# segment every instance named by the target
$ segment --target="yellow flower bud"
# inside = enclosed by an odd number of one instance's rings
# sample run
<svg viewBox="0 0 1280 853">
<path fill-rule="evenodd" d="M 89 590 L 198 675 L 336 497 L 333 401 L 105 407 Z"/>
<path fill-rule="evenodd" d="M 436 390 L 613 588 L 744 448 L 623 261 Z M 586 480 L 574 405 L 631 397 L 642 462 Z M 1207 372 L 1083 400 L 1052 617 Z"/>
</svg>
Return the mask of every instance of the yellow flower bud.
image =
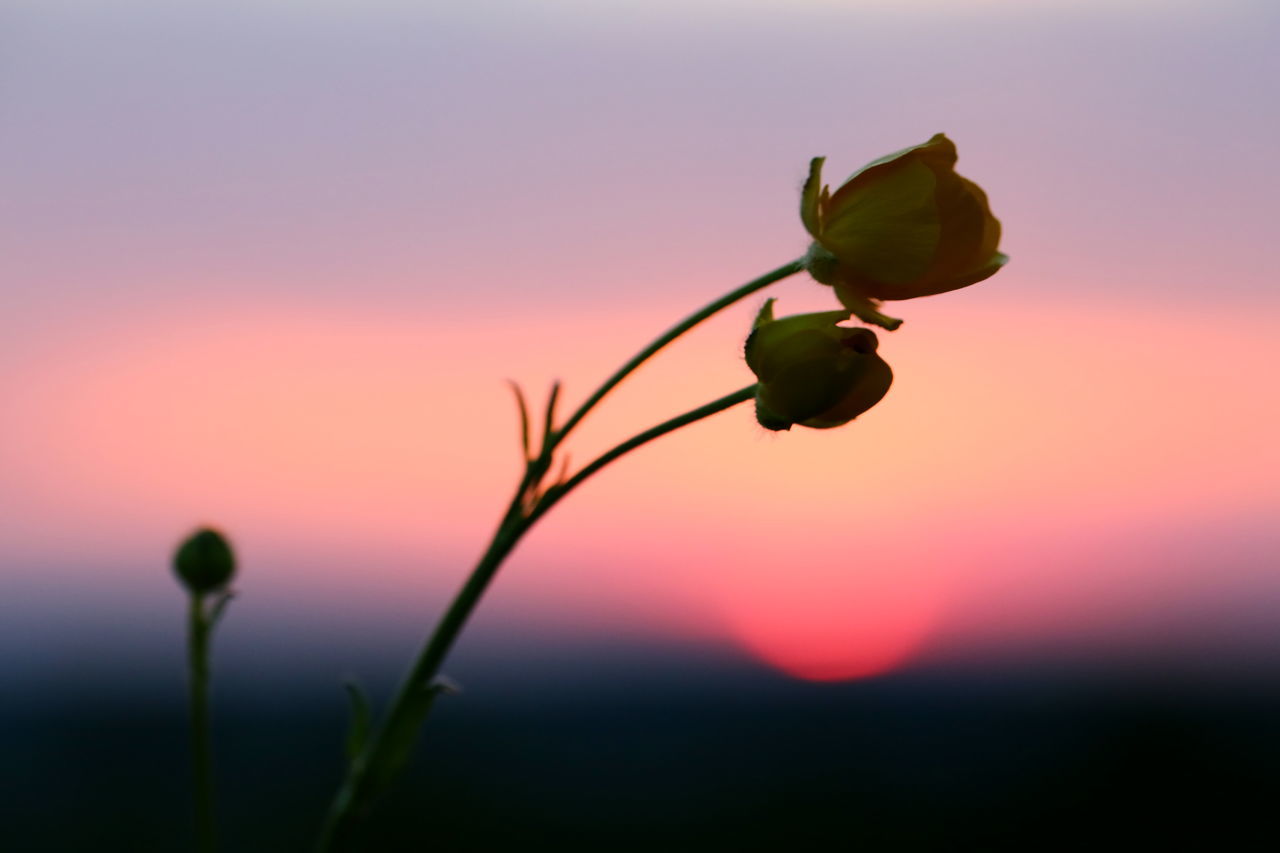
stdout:
<svg viewBox="0 0 1280 853">
<path fill-rule="evenodd" d="M 850 318 L 848 310 L 789 316 L 774 320 L 771 299 L 764 304 L 744 348 L 747 364 L 759 379 L 756 397 L 757 420 L 768 430 L 786 430 L 795 424 L 815 428 L 830 428 L 843 425 L 874 406 L 887 393 L 893 377 L 888 364 L 876 354 L 877 338 L 870 329 L 841 327 L 837 324 Z"/>
<path fill-rule="evenodd" d="M 833 193 L 822 183 L 821 170 L 825 158 L 814 158 L 802 193 L 801 219 L 814 241 L 806 257 L 806 267 L 817 281 L 833 286 L 839 301 L 862 320 L 892 329 L 902 322 L 878 313 L 878 300 L 900 300 L 941 293 L 974 284 L 995 274 L 1009 259 L 997 250 L 1001 234 L 1000 222 L 992 215 L 983 189 L 955 173 L 956 146 L 942 133 L 924 143 L 878 159 L 854 174 Z"/>
<path fill-rule="evenodd" d="M 185 587 L 194 594 L 201 595 L 223 587 L 231 581 L 235 571 L 235 559 L 231 548 L 224 536 L 215 530 L 205 528 L 196 531 L 181 544 L 175 554 L 173 563 L 175 572 Z"/>
</svg>

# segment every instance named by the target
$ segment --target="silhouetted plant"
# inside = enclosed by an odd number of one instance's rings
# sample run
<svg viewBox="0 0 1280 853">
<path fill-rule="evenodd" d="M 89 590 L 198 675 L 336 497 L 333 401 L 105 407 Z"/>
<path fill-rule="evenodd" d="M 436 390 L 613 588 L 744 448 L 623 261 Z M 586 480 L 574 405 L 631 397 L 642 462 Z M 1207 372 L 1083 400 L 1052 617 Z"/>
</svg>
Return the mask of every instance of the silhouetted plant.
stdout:
<svg viewBox="0 0 1280 853">
<path fill-rule="evenodd" d="M 881 303 L 941 293 L 979 282 L 997 272 L 1009 259 L 998 251 L 1001 230 L 980 187 L 955 173 L 956 148 L 947 137 L 939 133 L 926 142 L 873 161 L 832 192 L 820 180 L 824 158 L 814 158 L 801 194 L 800 219 L 813 241 L 805 255 L 740 286 L 671 327 L 610 376 L 565 419 L 558 417 L 560 385 L 555 383 L 536 423 L 520 385 L 513 383 L 524 469 L 488 547 L 431 633 L 382 717 L 375 721 L 371 703 L 356 684 L 347 683 L 352 711 L 347 771 L 321 829 L 317 850 L 326 853 L 350 844 L 352 829 L 405 766 L 432 704 L 452 687 L 439 672 L 452 646 L 501 565 L 522 537 L 557 503 L 614 460 L 658 437 L 752 399 L 759 424 L 772 431 L 798 426 L 823 429 L 845 425 L 877 404 L 889 390 L 893 373 L 878 352 L 878 338 L 870 329 L 840 325 L 852 318 L 893 331 L 903 322 L 880 312 Z M 706 319 L 750 295 L 803 270 L 832 289 L 843 310 L 774 318 L 771 298 L 760 311 L 745 345 L 746 363 L 759 381 L 640 432 L 573 472 L 563 446 L 577 426 L 620 383 L 658 351 Z M 212 794 L 208 776 L 208 744 L 205 705 L 208 634 L 227 599 L 225 592 L 206 615 L 202 597 L 225 585 L 235 567 L 224 540 L 211 531 L 200 531 L 178 553 L 178 570 L 192 593 L 192 717 L 199 827 L 204 851 L 212 848 Z"/>
</svg>

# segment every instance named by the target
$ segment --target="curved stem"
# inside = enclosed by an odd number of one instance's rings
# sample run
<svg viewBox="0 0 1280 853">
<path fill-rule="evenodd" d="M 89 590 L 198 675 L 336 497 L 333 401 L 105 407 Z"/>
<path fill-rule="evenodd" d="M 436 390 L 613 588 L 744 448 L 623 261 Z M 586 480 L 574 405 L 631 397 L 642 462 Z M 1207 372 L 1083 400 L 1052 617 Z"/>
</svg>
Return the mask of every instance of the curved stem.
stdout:
<svg viewBox="0 0 1280 853">
<path fill-rule="evenodd" d="M 205 613 L 203 594 L 193 593 L 190 597 L 188 637 L 189 692 L 190 732 L 194 787 L 196 848 L 199 853 L 211 853 L 215 850 L 213 809 L 213 788 L 208 706 L 208 642 L 211 624 Z"/>
<path fill-rule="evenodd" d="M 686 425 L 717 413 L 754 397 L 758 385 L 752 384 L 712 402 L 650 428 L 616 446 L 591 462 L 562 484 L 551 488 L 530 514 L 526 523 L 526 528 L 531 526 L 556 503 L 588 478 L 621 456 L 655 439 Z"/>
<path fill-rule="evenodd" d="M 661 436 L 752 398 L 756 388 L 754 384 L 646 430 L 601 455 L 564 483 L 550 488 L 526 515 L 519 510 L 530 481 L 526 474 L 488 548 L 446 611 L 400 687 L 383 723 L 374 734 L 360 759 L 353 765 L 326 818 L 317 847 L 320 853 L 331 850 L 346 831 L 353 815 L 367 805 L 369 771 L 381 763 L 387 744 L 386 733 L 393 730 L 409 711 L 410 699 L 435 679 L 444 660 L 502 563 L 533 524 L 556 503 L 584 481 L 621 456 Z"/>
<path fill-rule="evenodd" d="M 436 676 L 439 668 L 471 613 L 504 559 L 536 521 L 557 502 L 584 481 L 613 461 L 638 447 L 679 428 L 710 416 L 754 397 L 756 384 L 744 388 L 648 429 L 614 447 L 587 465 L 565 483 L 549 490 L 527 516 L 514 524 L 500 528 L 488 549 L 442 618 L 423 652 L 415 663 L 408 680 L 423 686 Z"/>
<path fill-rule="evenodd" d="M 670 328 L 615 372 L 573 413 L 551 441 L 545 442 L 552 451 L 576 426 L 605 396 L 634 370 L 664 347 L 703 321 L 736 302 L 768 286 L 803 270 L 803 259 L 796 259 L 743 285 L 704 307 Z"/>
<path fill-rule="evenodd" d="M 451 603 L 398 690 L 385 717 L 351 767 L 326 816 L 317 845 L 318 853 L 325 853 L 340 843 L 355 814 L 366 806 L 374 783 L 370 780 L 370 768 L 378 767 L 387 753 L 388 733 L 410 718 L 415 697 L 430 686 L 451 647 L 503 561 L 535 521 L 582 482 L 618 457 L 664 434 L 749 399 L 755 393 L 753 385 L 647 430 L 602 455 L 568 480 L 537 495 L 559 445 L 586 416 L 612 389 L 662 348 L 703 321 L 745 297 L 804 269 L 803 259 L 795 260 L 756 278 L 698 310 L 663 333 L 609 377 L 567 420 L 561 429 L 553 430 L 555 401 L 559 388 L 555 386 L 547 410 L 543 441 L 537 457 L 528 458 L 528 414 L 518 389 L 526 456 L 525 471 L 487 550 Z"/>
</svg>

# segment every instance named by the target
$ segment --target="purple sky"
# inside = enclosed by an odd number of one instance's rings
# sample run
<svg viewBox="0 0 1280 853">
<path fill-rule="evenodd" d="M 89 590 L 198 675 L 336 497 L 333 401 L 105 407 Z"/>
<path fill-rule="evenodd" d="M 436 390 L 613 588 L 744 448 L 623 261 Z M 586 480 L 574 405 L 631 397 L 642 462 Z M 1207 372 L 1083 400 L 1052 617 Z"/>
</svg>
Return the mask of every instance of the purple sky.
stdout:
<svg viewBox="0 0 1280 853">
<path fill-rule="evenodd" d="M 990 193 L 1014 264 L 980 288 L 902 308 L 910 323 L 894 339 L 900 383 L 864 439 L 913 470 L 910 488 L 886 465 L 865 475 L 893 495 L 871 517 L 887 526 L 926 507 L 1016 507 L 1026 515 L 976 530 L 958 509 L 898 568 L 902 590 L 874 587 L 891 600 L 936 583 L 945 631 L 988 651 L 1008 635 L 1089 647 L 1133 630 L 1135 648 L 1159 647 L 1175 623 L 1197 642 L 1276 646 L 1254 611 L 1280 594 L 1274 579 L 1277 457 L 1268 438 L 1280 408 L 1274 381 L 1276 140 L 1280 135 L 1280 7 L 1268 2 L 483 2 L 15 3 L 0 12 L 0 218 L 0 393 L 14 402 L 0 430 L 0 571 L 16 579 L 13 605 L 55 633 L 80 614 L 82 580 L 102 565 L 101 588 L 145 590 L 170 541 L 205 511 L 236 525 L 261 556 L 260 612 L 299 606 L 287 594 L 302 561 L 327 552 L 318 613 L 353 593 L 352 559 L 365 555 L 379 584 L 429 565 L 416 590 L 435 596 L 455 583 L 511 476 L 503 378 L 564 376 L 577 394 L 670 319 L 805 250 L 795 199 L 809 156 L 825 153 L 833 181 L 871 158 L 945 130 L 960 145 L 960 169 Z M 715 572 L 688 582 L 635 580 L 684 572 L 651 546 L 592 589 L 593 572 L 629 534 L 617 517 L 643 517 L 685 554 L 728 544 L 751 513 L 729 461 L 708 462 L 689 506 L 731 506 L 703 526 L 684 524 L 663 491 L 663 475 L 740 441 L 778 491 L 820 489 L 792 471 L 836 448 L 858 470 L 861 439 L 762 445 L 755 434 L 717 426 L 600 484 L 594 509 L 567 510 L 494 606 L 506 613 L 570 611 L 584 631 L 707 623 L 750 648 L 810 642 L 783 634 L 815 601 L 742 628 L 742 614 L 779 594 L 763 567 L 737 587 Z M 225 483 L 204 504 L 188 485 L 193 471 L 226 466 L 180 418 L 166 446 L 156 424 L 179 380 L 155 372 L 166 363 L 208 367 L 215 395 L 267 376 L 238 398 L 264 426 L 236 438 L 263 478 L 238 501 Z M 346 408 L 367 407 L 418 431 L 346 424 L 317 437 L 313 456 L 283 457 L 268 431 L 306 433 L 333 403 L 299 365 L 322 362 Z M 477 461 L 453 506 L 436 505 L 441 484 L 398 472 L 448 463 L 414 447 L 418 435 Z M 705 387 L 656 365 L 690 405 L 736 380 L 740 366 L 711 347 L 694 351 Z M 472 406 L 479 427 L 448 424 L 403 407 L 417 381 L 435 406 Z M 345 537 L 331 533 L 343 512 L 325 490 L 341 477 L 367 501 Z M 666 395 L 620 397 L 618 429 L 639 427 Z M 784 293 L 791 311 L 825 306 L 817 289 L 797 283 Z M 941 581 L 923 568 L 933 553 L 968 562 Z M 269 419 L 273 376 L 286 377 L 295 396 Z M 400 607 L 394 587 L 372 585 L 371 614 Z M 120 462 L 140 446 L 155 446 L 154 472 Z M 731 355 L 741 315 L 718 325 Z M 444 520 L 388 539 L 431 511 Z M 960 427 L 925 442 L 934 417 Z M 745 549 L 762 553 L 789 541 L 782 533 Z M 996 631 L 988 616 L 1026 607 Z M 828 598 L 866 592 L 837 582 Z"/>
</svg>

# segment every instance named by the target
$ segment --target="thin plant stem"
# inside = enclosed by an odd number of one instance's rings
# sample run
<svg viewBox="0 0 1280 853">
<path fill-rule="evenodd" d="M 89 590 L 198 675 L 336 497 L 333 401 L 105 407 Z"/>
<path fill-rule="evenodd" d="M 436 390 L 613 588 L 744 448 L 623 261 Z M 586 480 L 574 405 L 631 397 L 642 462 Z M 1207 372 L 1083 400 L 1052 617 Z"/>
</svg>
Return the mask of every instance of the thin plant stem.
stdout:
<svg viewBox="0 0 1280 853">
<path fill-rule="evenodd" d="M 385 734 L 396 729 L 401 716 L 408 712 L 410 696 L 435 680 L 447 655 L 502 563 L 527 531 L 555 504 L 588 478 L 625 454 L 657 438 L 753 398 L 757 387 L 753 384 L 646 430 L 614 447 L 587 465 L 568 480 L 547 490 L 527 514 L 521 510 L 530 477 L 524 478 L 488 548 L 450 605 L 401 685 L 384 721 L 350 771 L 325 821 L 317 848 L 318 853 L 326 853 L 343 840 L 353 815 L 365 807 L 367 776 L 370 768 L 377 766 L 386 743 Z"/>
<path fill-rule="evenodd" d="M 550 489 L 527 517 L 504 530 L 500 529 L 489 548 L 445 614 L 410 673 L 409 681 L 424 685 L 434 678 L 462 628 L 502 562 L 523 536 L 546 511 L 585 480 L 619 457 L 663 435 L 753 398 L 757 386 L 753 384 L 744 388 L 648 429 L 604 453 L 563 484 Z"/>
<path fill-rule="evenodd" d="M 535 457 L 529 458 L 528 415 L 523 396 L 517 388 L 526 458 L 525 471 L 489 545 L 441 619 L 400 686 L 382 722 L 353 761 L 324 821 L 317 846 L 318 853 L 326 853 L 342 843 L 354 816 L 368 806 L 371 768 L 379 767 L 387 746 L 387 733 L 396 731 L 407 716 L 418 692 L 429 688 L 454 642 L 506 557 L 536 520 L 584 480 L 621 455 L 664 434 L 748 399 L 754 392 L 754 385 L 647 430 L 602 455 L 569 479 L 538 493 L 560 443 L 614 387 L 660 350 L 714 314 L 769 285 L 802 271 L 804 261 L 798 258 L 740 286 L 675 324 L 623 365 L 577 408 L 560 429 L 554 429 L 554 404 L 559 385 L 553 389 L 540 450 Z"/>
<path fill-rule="evenodd" d="M 206 614 L 203 593 L 191 593 L 190 598 L 188 636 L 189 693 L 190 730 L 194 791 L 196 850 L 200 853 L 214 853 L 215 843 L 211 738 L 209 728 L 208 695 L 209 667 L 209 642 L 211 623 Z"/>
<path fill-rule="evenodd" d="M 631 373 L 660 350 L 697 325 L 732 304 L 774 283 L 802 271 L 804 267 L 803 259 L 796 259 L 747 283 L 705 306 L 670 328 L 646 347 L 609 377 L 568 419 L 552 440 L 547 442 L 552 451 L 602 399 Z"/>
<path fill-rule="evenodd" d="M 588 478 L 623 455 L 663 435 L 753 398 L 758 385 L 752 384 L 712 402 L 666 421 L 640 433 L 606 452 L 584 467 L 562 484 L 552 487 L 529 515 L 525 527 L 530 527 L 555 504 Z"/>
</svg>

